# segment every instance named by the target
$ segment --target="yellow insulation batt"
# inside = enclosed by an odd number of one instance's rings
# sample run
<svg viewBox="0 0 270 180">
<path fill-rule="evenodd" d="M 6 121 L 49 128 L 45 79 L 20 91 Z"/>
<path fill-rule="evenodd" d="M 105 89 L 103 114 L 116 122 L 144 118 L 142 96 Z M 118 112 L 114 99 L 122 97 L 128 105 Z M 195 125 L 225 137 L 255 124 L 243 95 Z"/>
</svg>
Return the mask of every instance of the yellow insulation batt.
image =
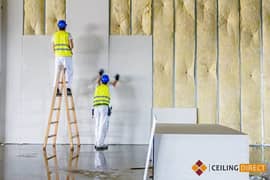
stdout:
<svg viewBox="0 0 270 180">
<path fill-rule="evenodd" d="M 54 33 L 54 32 L 58 30 L 57 26 L 57 22 L 62 19 L 65 20 L 66 18 L 66 0 L 46 0 L 46 34 L 50 35 Z M 68 22 L 67 23 L 68 25 Z"/>
<path fill-rule="evenodd" d="M 110 34 L 113 35 L 126 35 L 130 34 L 130 0 L 110 0 L 111 4 L 110 27 Z"/>
<path fill-rule="evenodd" d="M 240 10 L 241 16 L 240 28 L 241 34 L 241 40 L 240 44 L 241 52 L 241 81 L 242 107 L 243 131 L 249 135 L 250 140 L 250 144 L 257 144 L 261 143 L 261 95 L 260 60 L 260 40 L 259 36 L 260 32 L 260 1 L 256 0 L 241 0 L 240 2 L 241 12 Z"/>
<path fill-rule="evenodd" d="M 197 3 L 197 76 L 198 76 L 197 80 L 198 112 L 198 119 L 199 123 L 216 123 L 217 107 L 217 84 L 216 67 L 217 63 L 216 58 L 217 51 L 216 50 L 217 46 L 216 11 L 216 0 L 198 0 Z"/>
<path fill-rule="evenodd" d="M 195 92 L 194 87 L 195 89 L 194 80 L 194 59 L 195 45 L 194 47 L 195 41 L 194 42 L 195 34 L 194 36 L 195 28 L 195 24 L 194 15 L 195 1 L 185 0 L 175 0 L 175 60 L 175 103 L 176 107 L 195 107 Z"/>
<path fill-rule="evenodd" d="M 24 0 L 24 35 L 37 35 L 44 34 L 45 28 L 44 19 L 44 0 Z"/>
<path fill-rule="evenodd" d="M 150 35 L 151 33 L 151 12 L 152 0 L 133 0 L 132 3 L 132 34 L 136 35 L 140 34 L 145 35 Z"/>
<path fill-rule="evenodd" d="M 270 96 L 270 0 L 263 0 L 263 26 L 263 58 L 264 56 L 263 67 L 264 67 L 263 71 L 264 79 L 263 77 L 264 87 L 264 95 L 263 93 L 264 99 L 264 139 L 265 143 L 270 144 Z"/>
<path fill-rule="evenodd" d="M 269 162 L 270 158 L 270 147 L 269 146 L 267 147 L 263 147 L 264 157 L 263 161 L 265 162 Z"/>
<path fill-rule="evenodd" d="M 156 0 L 153 2 L 154 8 L 154 41 L 154 99 L 154 107 L 173 107 L 173 22 L 174 24 L 173 17 L 173 0 Z"/>
<path fill-rule="evenodd" d="M 220 101 L 219 118 L 220 124 L 239 130 L 240 130 L 240 74 L 239 45 L 239 1 L 231 0 L 219 0 L 219 57 L 219 89 L 220 95 L 219 103 Z"/>
<path fill-rule="evenodd" d="M 250 147 L 249 150 L 250 154 L 250 158 L 248 159 L 250 159 L 250 163 L 258 163 L 262 162 L 262 148 L 260 147 Z"/>
</svg>

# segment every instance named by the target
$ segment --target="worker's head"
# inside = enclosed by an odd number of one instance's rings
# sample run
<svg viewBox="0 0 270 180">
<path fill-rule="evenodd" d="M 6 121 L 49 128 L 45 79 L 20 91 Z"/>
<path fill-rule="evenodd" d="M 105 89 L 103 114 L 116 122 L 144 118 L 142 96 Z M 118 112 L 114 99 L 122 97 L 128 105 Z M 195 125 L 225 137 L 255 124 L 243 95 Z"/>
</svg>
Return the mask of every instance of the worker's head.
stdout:
<svg viewBox="0 0 270 180">
<path fill-rule="evenodd" d="M 58 25 L 59 30 L 65 30 L 65 29 L 67 25 L 65 20 L 59 20 L 57 25 Z"/>
<path fill-rule="evenodd" d="M 101 79 L 102 84 L 107 84 L 110 80 L 109 81 L 109 76 L 107 74 L 103 74 L 101 78 Z"/>
</svg>

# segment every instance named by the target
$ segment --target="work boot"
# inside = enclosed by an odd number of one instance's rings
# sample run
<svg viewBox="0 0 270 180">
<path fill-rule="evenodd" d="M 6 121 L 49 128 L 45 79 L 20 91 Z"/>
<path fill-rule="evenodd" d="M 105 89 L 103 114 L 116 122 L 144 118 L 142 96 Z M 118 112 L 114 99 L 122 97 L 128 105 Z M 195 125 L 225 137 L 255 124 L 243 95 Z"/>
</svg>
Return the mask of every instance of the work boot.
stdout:
<svg viewBox="0 0 270 180">
<path fill-rule="evenodd" d="M 108 149 L 108 145 L 96 146 L 95 144 L 95 148 L 98 152 L 99 151 L 107 150 Z"/>
<path fill-rule="evenodd" d="M 69 88 L 67 88 L 67 96 L 71 96 L 72 94 L 71 89 Z"/>
<path fill-rule="evenodd" d="M 57 89 L 56 96 L 62 96 L 62 94 L 59 89 L 58 87 Z"/>
</svg>

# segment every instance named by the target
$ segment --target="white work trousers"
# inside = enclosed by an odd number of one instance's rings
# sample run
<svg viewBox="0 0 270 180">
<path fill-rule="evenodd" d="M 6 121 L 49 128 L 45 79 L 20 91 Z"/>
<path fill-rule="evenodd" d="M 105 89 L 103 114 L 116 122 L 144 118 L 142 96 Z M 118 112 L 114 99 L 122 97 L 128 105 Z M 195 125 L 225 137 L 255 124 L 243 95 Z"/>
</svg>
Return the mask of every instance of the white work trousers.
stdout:
<svg viewBox="0 0 270 180">
<path fill-rule="evenodd" d="M 66 68 L 66 81 L 68 82 L 67 84 L 67 88 L 71 88 L 73 73 L 72 61 L 72 57 L 55 57 L 55 70 L 54 85 L 55 85 L 57 78 L 60 74 L 61 70 L 64 68 Z M 58 84 L 57 85 L 58 87 Z"/>
<path fill-rule="evenodd" d="M 98 106 L 94 107 L 94 111 L 95 125 L 95 145 L 98 146 L 103 146 L 105 141 L 106 136 L 108 131 L 109 125 L 108 108 L 108 106 L 102 105 L 100 106 Z"/>
<path fill-rule="evenodd" d="M 108 170 L 108 167 L 105 155 L 102 151 L 95 151 L 95 169 L 99 171 L 104 171 Z"/>
</svg>

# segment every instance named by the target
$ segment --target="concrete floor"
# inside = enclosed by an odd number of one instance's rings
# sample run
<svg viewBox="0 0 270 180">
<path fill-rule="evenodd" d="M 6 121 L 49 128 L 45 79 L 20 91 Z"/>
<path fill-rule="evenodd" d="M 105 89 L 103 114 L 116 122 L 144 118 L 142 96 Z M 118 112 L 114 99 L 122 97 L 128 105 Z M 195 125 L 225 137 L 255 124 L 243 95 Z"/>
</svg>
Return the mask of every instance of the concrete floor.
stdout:
<svg viewBox="0 0 270 180">
<path fill-rule="evenodd" d="M 41 145 L 9 145 L 1 146 L 0 144 L 0 180 L 81 180 L 142 180 L 144 169 L 143 171 L 147 150 L 147 146 L 143 145 L 111 145 L 107 151 L 95 151 L 93 145 L 82 145 L 80 149 L 75 148 L 73 152 L 69 150 L 69 145 L 58 145 L 55 149 L 48 145 L 47 151 L 43 151 Z M 252 163 L 268 163 L 268 172 L 266 173 L 254 175 L 250 175 L 250 180 L 270 180 L 270 171 L 269 156 L 265 156 L 265 160 L 253 162 Z M 270 147 L 264 148 L 264 149 L 258 147 L 254 149 L 258 152 L 263 152 L 267 155 L 270 151 Z"/>
<path fill-rule="evenodd" d="M 80 149 L 76 149 L 72 152 L 69 151 L 69 146 L 65 145 L 59 145 L 55 149 L 48 145 L 46 153 L 43 151 L 41 145 L 7 145 L 0 147 L 0 180 L 45 180 L 49 179 L 56 180 L 68 179 L 75 180 L 133 180 L 141 180 L 143 176 L 143 171 L 147 150 L 147 146 L 141 145 L 113 145 L 109 147 L 109 150 L 96 152 L 93 146 L 89 145 L 82 145 Z M 47 158 L 52 157 L 51 160 Z"/>
</svg>

